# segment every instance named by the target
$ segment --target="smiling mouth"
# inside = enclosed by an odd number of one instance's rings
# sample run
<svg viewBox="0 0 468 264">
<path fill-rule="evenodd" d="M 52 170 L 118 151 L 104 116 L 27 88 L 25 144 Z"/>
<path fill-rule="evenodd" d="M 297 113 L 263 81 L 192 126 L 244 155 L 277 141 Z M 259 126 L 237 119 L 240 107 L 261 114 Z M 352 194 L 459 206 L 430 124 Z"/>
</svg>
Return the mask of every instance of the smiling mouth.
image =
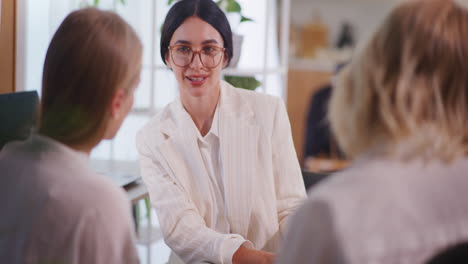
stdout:
<svg viewBox="0 0 468 264">
<path fill-rule="evenodd" d="M 205 80 L 207 77 L 195 77 L 197 78 L 193 77 L 185 77 L 191 81 L 198 82 Z"/>
</svg>

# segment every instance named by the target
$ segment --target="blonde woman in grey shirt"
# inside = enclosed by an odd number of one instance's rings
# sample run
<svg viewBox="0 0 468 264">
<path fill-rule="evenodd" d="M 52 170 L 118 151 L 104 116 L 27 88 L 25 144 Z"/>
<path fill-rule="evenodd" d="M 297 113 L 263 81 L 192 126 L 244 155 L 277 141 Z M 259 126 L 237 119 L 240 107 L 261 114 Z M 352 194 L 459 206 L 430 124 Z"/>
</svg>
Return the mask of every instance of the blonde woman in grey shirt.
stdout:
<svg viewBox="0 0 468 264">
<path fill-rule="evenodd" d="M 438 0 L 407 0 L 392 12 L 364 50 L 343 73 L 331 99 L 330 110 L 331 125 L 341 147 L 356 160 L 352 167 L 335 175 L 311 191 L 309 199 L 293 218 L 277 263 L 341 263 L 362 264 L 367 263 L 410 264 L 423 263 L 445 247 L 468 240 L 468 158 L 468 46 L 466 40 L 468 33 L 468 1 Z"/>
<path fill-rule="evenodd" d="M 12 264 L 26 263 L 63 264 L 125 264 L 138 262 L 128 201 L 124 193 L 109 180 L 87 168 L 87 162 L 90 151 L 103 139 L 110 139 L 114 136 L 133 104 L 133 93 L 139 81 L 141 62 L 142 46 L 133 29 L 116 14 L 94 9 L 86 9 L 72 12 L 61 24 L 50 43 L 45 60 L 42 87 L 41 118 L 38 132 L 25 141 L 8 143 L 0 154 L 0 206 L 2 213 L 0 220 L 0 262 Z"/>
</svg>

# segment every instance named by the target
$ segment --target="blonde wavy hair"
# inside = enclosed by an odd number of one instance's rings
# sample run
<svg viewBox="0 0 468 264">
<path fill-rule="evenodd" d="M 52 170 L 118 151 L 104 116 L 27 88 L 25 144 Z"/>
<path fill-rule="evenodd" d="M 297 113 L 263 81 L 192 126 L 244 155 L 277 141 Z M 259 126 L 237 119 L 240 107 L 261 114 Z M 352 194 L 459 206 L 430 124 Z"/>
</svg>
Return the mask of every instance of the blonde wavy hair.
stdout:
<svg viewBox="0 0 468 264">
<path fill-rule="evenodd" d="M 332 129 L 341 147 L 351 158 L 376 149 L 405 159 L 418 157 L 435 158 L 446 161 L 465 156 L 468 151 L 468 6 L 462 0 L 413 0 L 402 4 L 393 10 L 358 57 L 341 72 L 330 102 L 329 117 Z"/>
</svg>

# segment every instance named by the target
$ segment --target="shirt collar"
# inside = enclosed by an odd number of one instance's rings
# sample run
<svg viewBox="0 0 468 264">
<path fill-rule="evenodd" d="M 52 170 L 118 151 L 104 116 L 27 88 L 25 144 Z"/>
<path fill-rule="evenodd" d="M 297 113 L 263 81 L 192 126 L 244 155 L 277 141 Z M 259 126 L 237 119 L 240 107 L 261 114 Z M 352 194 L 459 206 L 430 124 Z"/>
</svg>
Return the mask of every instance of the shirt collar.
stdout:
<svg viewBox="0 0 468 264">
<path fill-rule="evenodd" d="M 219 138 L 218 133 L 218 104 L 217 106 L 214 115 L 211 127 L 207 134 L 203 137 L 200 132 L 196 127 L 193 123 L 193 125 L 195 128 L 195 132 L 197 136 L 198 141 L 203 144 L 211 145 L 213 144 L 215 139 Z"/>
<path fill-rule="evenodd" d="M 86 165 L 88 165 L 87 164 L 89 160 L 89 156 L 86 152 L 77 151 L 53 139 L 46 136 L 35 133 L 31 134 L 30 139 L 29 139 L 32 144 L 44 144 L 48 146 L 52 149 L 57 150 L 64 155 L 65 155 Z"/>
<path fill-rule="evenodd" d="M 218 128 L 219 120 L 219 101 L 216 107 L 212 123 L 210 130 L 207 135 L 211 133 L 212 134 L 218 137 L 219 135 L 219 126 Z"/>
<path fill-rule="evenodd" d="M 213 118 L 212 124 L 210 129 L 208 133 L 203 137 L 202 137 L 200 132 L 196 126 L 190 115 L 184 107 L 182 103 L 180 98 L 178 98 L 177 106 L 176 106 L 179 112 L 182 113 L 183 117 L 183 122 L 185 127 L 193 130 L 198 139 L 202 142 L 206 142 L 206 138 L 207 138 L 211 135 L 216 136 L 214 137 L 219 137 L 219 115 L 220 101 L 222 100 L 218 100 Z"/>
</svg>

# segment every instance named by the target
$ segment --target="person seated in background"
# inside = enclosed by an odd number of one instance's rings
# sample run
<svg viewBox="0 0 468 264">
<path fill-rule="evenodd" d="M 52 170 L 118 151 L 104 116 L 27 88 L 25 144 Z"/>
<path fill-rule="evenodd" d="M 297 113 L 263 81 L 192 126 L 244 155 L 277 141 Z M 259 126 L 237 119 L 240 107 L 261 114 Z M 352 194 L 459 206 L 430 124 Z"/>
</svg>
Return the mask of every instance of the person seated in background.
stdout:
<svg viewBox="0 0 468 264">
<path fill-rule="evenodd" d="M 309 110 L 307 116 L 304 147 L 304 163 L 303 165 L 305 170 L 315 172 L 328 172 L 343 169 L 349 164 L 343 152 L 338 146 L 334 137 L 331 132 L 327 117 L 328 113 L 328 105 L 332 93 L 333 85 L 331 81 L 330 83 L 324 86 L 314 93 L 311 98 Z M 347 64 L 343 63 L 337 65 L 333 76 L 337 76 L 340 70 Z"/>
<path fill-rule="evenodd" d="M 101 140 L 113 138 L 132 106 L 134 91 L 140 80 L 142 45 L 134 30 L 115 13 L 90 9 L 83 9 L 71 13 L 64 20 L 51 40 L 45 59 L 42 83 L 42 97 L 38 132 L 31 135 L 27 140 L 8 143 L 0 153 L 0 207 L 2 211 L 0 221 L 0 262 L 12 264 L 21 263 L 61 263 L 72 264 L 95 263 L 138 263 L 133 227 L 128 199 L 123 191 L 117 187 L 109 179 L 95 173 L 86 166 L 90 152 Z"/>
<path fill-rule="evenodd" d="M 444 0 L 414 0 L 405 2 L 393 10 L 382 26 L 375 34 L 359 57 L 354 59 L 341 75 L 330 102 L 330 116 L 331 126 L 339 144 L 347 155 L 356 158 L 351 167 L 322 182 L 309 193 L 309 198 L 292 218 L 277 263 L 389 263 L 423 263 L 447 246 L 467 241 L 468 197 L 468 73 L 468 46 L 466 39 L 468 32 L 468 4 L 462 1 Z"/>
</svg>

